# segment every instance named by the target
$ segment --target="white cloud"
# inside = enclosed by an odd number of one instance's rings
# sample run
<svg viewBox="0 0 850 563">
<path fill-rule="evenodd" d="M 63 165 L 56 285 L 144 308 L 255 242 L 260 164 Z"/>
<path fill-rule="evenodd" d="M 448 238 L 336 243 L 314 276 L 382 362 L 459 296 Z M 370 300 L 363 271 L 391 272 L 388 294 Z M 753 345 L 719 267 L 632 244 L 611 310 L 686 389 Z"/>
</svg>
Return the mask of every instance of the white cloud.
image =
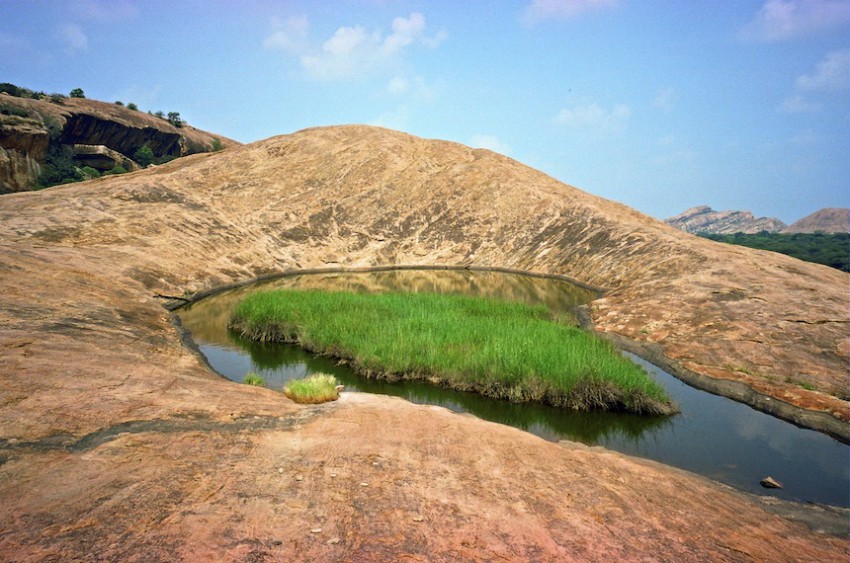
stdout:
<svg viewBox="0 0 850 563">
<path fill-rule="evenodd" d="M 818 63 L 812 73 L 797 77 L 795 84 L 796 88 L 803 91 L 830 91 L 847 89 L 850 84 L 850 49 L 829 52 L 824 59 Z"/>
<path fill-rule="evenodd" d="M 412 13 L 409 18 L 395 17 L 392 23 L 392 33 L 383 41 L 382 50 L 389 54 L 395 53 L 413 43 L 416 38 L 424 34 L 425 24 L 425 18 L 419 13 Z"/>
<path fill-rule="evenodd" d="M 305 50 L 308 46 L 309 22 L 306 17 L 301 16 L 288 18 L 282 22 L 277 19 L 272 20 L 272 25 L 275 31 L 264 40 L 264 48 L 281 50 L 291 54 L 298 54 Z"/>
<path fill-rule="evenodd" d="M 816 111 L 820 108 L 818 105 L 811 102 L 803 96 L 798 94 L 796 94 L 786 98 L 779 108 L 782 113 L 807 113 Z"/>
<path fill-rule="evenodd" d="M 469 140 L 469 146 L 476 148 L 481 148 L 486 149 L 505 155 L 509 155 L 512 150 L 510 146 L 500 140 L 495 136 L 483 134 L 476 134 Z"/>
<path fill-rule="evenodd" d="M 622 129 L 632 114 L 630 108 L 624 104 L 618 104 L 609 110 L 602 107 L 595 103 L 562 109 L 555 118 L 556 123 L 578 129 L 589 129 L 603 132 L 618 131 Z"/>
<path fill-rule="evenodd" d="M 840 91 L 850 89 L 850 49 L 844 49 L 830 52 L 816 65 L 812 72 L 798 76 L 794 83 L 794 93 L 785 98 L 778 108 L 780 112 L 789 114 L 814 112 L 821 109 L 821 104 L 811 101 L 810 97 L 820 92 Z"/>
<path fill-rule="evenodd" d="M 308 22 L 304 18 L 287 20 L 284 24 L 275 23 L 277 29 L 263 41 L 266 48 L 277 49 L 298 57 L 300 65 L 311 77 L 321 80 L 340 80 L 364 75 L 379 69 L 384 69 L 396 63 L 406 50 L 413 46 L 436 48 L 447 36 L 442 32 L 430 37 L 425 34 L 426 20 L 422 14 L 415 12 L 406 17 L 397 17 L 392 21 L 390 33 L 386 35 L 379 30 L 370 31 L 362 26 L 339 27 L 332 36 L 317 46 L 310 42 Z"/>
<path fill-rule="evenodd" d="M 58 29 L 57 34 L 59 39 L 66 46 L 66 51 L 69 55 L 88 50 L 88 38 L 82 30 L 79 25 L 71 23 L 61 25 Z"/>
<path fill-rule="evenodd" d="M 534 0 L 525 9 L 523 15 L 523 22 L 528 25 L 532 25 L 541 21 L 552 19 L 559 19 L 563 20 L 575 18 L 585 13 L 617 6 L 618 0 Z"/>
<path fill-rule="evenodd" d="M 666 111 L 670 111 L 675 105 L 679 98 L 678 94 L 675 89 L 668 87 L 660 89 L 653 100 L 653 106 Z"/>
<path fill-rule="evenodd" d="M 747 40 L 764 41 L 782 41 L 806 36 L 845 25 L 850 19 L 850 0 L 767 0 L 751 21 L 740 32 L 740 37 Z"/>
<path fill-rule="evenodd" d="M 70 10 L 70 21 L 56 27 L 55 36 L 64 47 L 65 53 L 70 56 L 87 51 L 89 46 L 88 36 L 81 25 L 75 22 L 95 23 L 96 25 L 87 27 L 91 32 L 93 26 L 95 34 L 98 28 L 111 23 L 136 17 L 139 11 L 135 4 L 128 0 L 72 0 L 67 3 Z"/>
</svg>

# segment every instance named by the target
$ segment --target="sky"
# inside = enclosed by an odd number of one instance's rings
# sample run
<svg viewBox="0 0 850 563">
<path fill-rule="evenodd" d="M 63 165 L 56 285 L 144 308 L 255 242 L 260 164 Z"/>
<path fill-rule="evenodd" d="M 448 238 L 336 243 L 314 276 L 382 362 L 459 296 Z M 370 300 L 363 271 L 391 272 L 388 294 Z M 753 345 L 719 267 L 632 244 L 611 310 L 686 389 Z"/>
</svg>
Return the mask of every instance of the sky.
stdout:
<svg viewBox="0 0 850 563">
<path fill-rule="evenodd" d="M 364 123 L 494 150 L 593 194 L 616 200 L 662 220 L 703 203 L 719 210 L 747 210 L 790 223 L 823 207 L 850 207 L 850 0 L 350 0 L 346 1 L 176 0 L 0 0 L 0 81 L 53 94 L 81 87 L 89 98 L 135 104 L 143 111 L 176 111 L 193 126 L 247 143 L 313 126 Z"/>
</svg>

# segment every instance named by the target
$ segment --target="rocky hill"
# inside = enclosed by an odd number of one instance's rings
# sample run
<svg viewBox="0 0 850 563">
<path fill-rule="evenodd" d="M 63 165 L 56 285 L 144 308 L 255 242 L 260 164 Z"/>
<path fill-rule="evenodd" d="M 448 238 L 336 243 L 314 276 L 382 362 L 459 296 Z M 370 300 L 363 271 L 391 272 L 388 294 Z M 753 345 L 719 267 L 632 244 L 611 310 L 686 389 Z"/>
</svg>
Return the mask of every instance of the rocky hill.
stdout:
<svg viewBox="0 0 850 563">
<path fill-rule="evenodd" d="M 178 127 L 162 118 L 116 104 L 81 98 L 54 96 L 36 99 L 14 96 L 2 91 L 0 95 L 0 194 L 30 190 L 35 187 L 49 154 L 63 151 L 80 166 L 90 166 L 97 170 L 105 171 L 120 166 L 128 170 L 138 169 L 138 165 L 132 159 L 137 150 L 147 146 L 156 160 L 189 155 L 237 145 L 235 141 L 197 129 L 187 124 Z"/>
<path fill-rule="evenodd" d="M 569 277 L 607 290 L 585 310 L 588 327 L 699 385 L 848 441 L 848 274 L 777 254 L 728 245 L 689 235 L 617 203 L 596 197 L 496 153 L 369 126 L 315 128 L 215 153 L 193 155 L 135 173 L 0 198 L 0 491 L 0 552 L 9 560 L 412 560 L 727 560 L 732 559 L 847 561 L 846 514 L 839 514 L 839 537 L 777 515 L 779 502 L 762 502 L 686 472 L 581 445 L 549 443 L 521 431 L 384 396 L 345 394 L 340 402 L 316 406 L 297 406 L 279 393 L 216 378 L 186 346 L 163 304 L 168 295 L 189 298 L 206 290 L 281 271 L 402 265 L 496 267 Z"/>
<path fill-rule="evenodd" d="M 680 230 L 692 233 L 733 234 L 739 232 L 751 234 L 763 231 L 772 232 L 779 232 L 785 228 L 785 224 L 777 219 L 768 217 L 756 218 L 750 211 L 716 211 L 708 206 L 696 206 L 678 215 L 664 220 L 670 225 Z"/>
<path fill-rule="evenodd" d="M 845 233 L 850 232 L 850 209 L 846 208 L 824 208 L 809 215 L 797 221 L 785 228 L 782 232 L 787 233 L 813 233 L 817 232 L 834 233 Z"/>
</svg>

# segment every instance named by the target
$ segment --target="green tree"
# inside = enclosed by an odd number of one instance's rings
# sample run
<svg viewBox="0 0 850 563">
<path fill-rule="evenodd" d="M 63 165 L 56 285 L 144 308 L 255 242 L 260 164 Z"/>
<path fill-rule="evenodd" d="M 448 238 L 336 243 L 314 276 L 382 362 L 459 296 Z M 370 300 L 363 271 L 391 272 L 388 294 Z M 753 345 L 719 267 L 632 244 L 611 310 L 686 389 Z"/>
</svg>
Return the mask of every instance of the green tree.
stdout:
<svg viewBox="0 0 850 563">
<path fill-rule="evenodd" d="M 711 240 L 777 252 L 789 255 L 799 259 L 822 264 L 845 271 L 850 271 L 850 233 L 840 233 L 828 234 L 820 232 L 814 233 L 795 233 L 791 234 L 762 232 L 755 234 L 749 234 L 737 233 L 733 235 L 713 234 L 702 235 Z"/>
<path fill-rule="evenodd" d="M 79 170 L 76 168 L 73 157 L 74 153 L 70 146 L 57 143 L 51 143 L 44 163 L 41 168 L 41 173 L 38 179 L 37 185 L 42 188 L 65 183 L 79 181 L 81 177 Z"/>
<path fill-rule="evenodd" d="M 219 138 L 214 138 L 212 142 L 212 147 L 213 151 L 219 151 L 223 149 L 223 146 Z"/>
<path fill-rule="evenodd" d="M 72 90 L 71 89 L 70 94 L 69 94 L 71 98 L 85 98 L 84 91 L 80 88 L 76 88 Z"/>
<path fill-rule="evenodd" d="M 21 94 L 21 89 L 15 85 L 10 83 L 0 83 L 0 92 L 8 93 L 10 95 L 18 98 Z"/>
<path fill-rule="evenodd" d="M 128 173 L 127 172 L 127 171 L 124 167 L 120 165 L 116 165 L 113 169 L 103 172 L 102 175 L 103 176 Z"/>
<path fill-rule="evenodd" d="M 84 166 L 80 171 L 83 177 L 89 179 L 98 178 L 101 176 L 100 172 L 96 169 L 90 166 Z"/>
<path fill-rule="evenodd" d="M 173 126 L 178 128 L 183 126 L 184 122 L 181 118 L 179 112 L 169 112 L 167 115 L 167 119 Z"/>
<path fill-rule="evenodd" d="M 132 103 L 128 103 L 126 107 L 130 110 L 135 111 L 139 110 L 136 104 L 131 102 Z"/>
<path fill-rule="evenodd" d="M 154 154 L 152 150 L 148 145 L 144 145 L 135 152 L 132 159 L 142 167 L 146 167 L 154 162 Z"/>
</svg>

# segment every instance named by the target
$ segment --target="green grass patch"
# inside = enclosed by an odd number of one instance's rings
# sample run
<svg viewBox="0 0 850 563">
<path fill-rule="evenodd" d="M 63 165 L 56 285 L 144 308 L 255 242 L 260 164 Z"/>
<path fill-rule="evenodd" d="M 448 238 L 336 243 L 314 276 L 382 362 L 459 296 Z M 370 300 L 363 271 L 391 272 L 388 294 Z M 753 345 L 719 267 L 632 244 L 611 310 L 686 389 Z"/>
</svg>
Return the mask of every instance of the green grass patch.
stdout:
<svg viewBox="0 0 850 563">
<path fill-rule="evenodd" d="M 334 377 L 330 375 L 319 373 L 315 373 L 305 378 L 291 381 L 284 389 L 284 394 L 295 402 L 300 403 L 316 404 L 335 400 L 339 398 L 338 384 Z"/>
<path fill-rule="evenodd" d="M 263 386 L 265 383 L 264 379 L 260 376 L 253 372 L 248 372 L 245 376 L 243 383 L 253 386 Z"/>
<path fill-rule="evenodd" d="M 518 402 L 535 401 L 578 410 L 619 410 L 649 414 L 670 414 L 676 410 L 663 388 L 650 378 L 643 369 L 623 357 L 611 344 L 577 327 L 553 322 L 546 307 L 466 296 L 417 293 L 361 294 L 338 292 L 279 290 L 252 294 L 238 305 L 229 326 L 251 340 L 295 343 L 311 351 L 348 362 L 360 375 L 395 380 L 402 378 L 422 379 L 446 386 Z"/>
</svg>

